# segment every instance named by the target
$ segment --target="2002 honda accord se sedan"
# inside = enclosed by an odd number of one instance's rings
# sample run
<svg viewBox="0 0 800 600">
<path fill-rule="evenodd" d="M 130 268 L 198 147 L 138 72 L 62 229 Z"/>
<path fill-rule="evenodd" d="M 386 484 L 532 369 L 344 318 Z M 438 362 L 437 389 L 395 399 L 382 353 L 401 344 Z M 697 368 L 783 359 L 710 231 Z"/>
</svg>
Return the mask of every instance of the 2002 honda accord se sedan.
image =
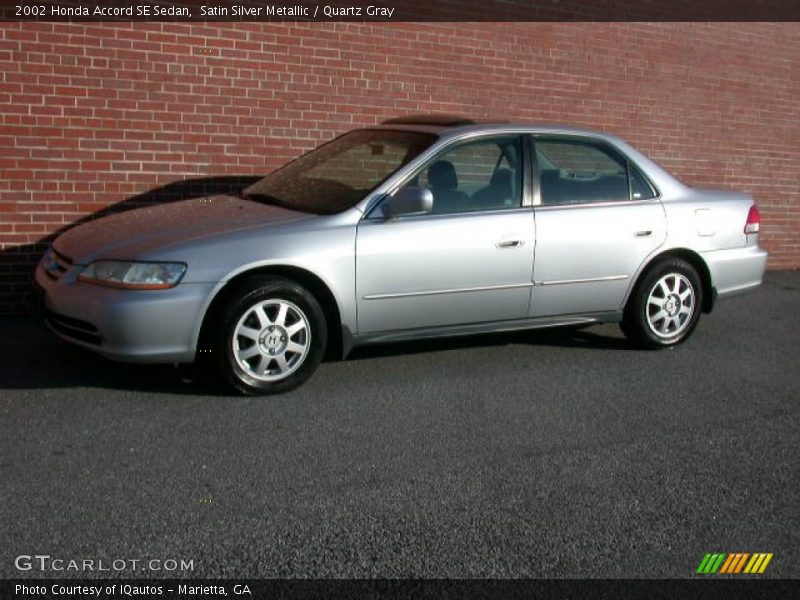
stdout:
<svg viewBox="0 0 800 600">
<path fill-rule="evenodd" d="M 670 347 L 686 339 L 716 299 L 759 286 L 768 256 L 758 245 L 759 213 L 751 197 L 741 193 L 692 189 L 623 141 L 607 134 L 562 127 L 478 123 L 442 116 L 400 118 L 346 133 L 297 159 L 247 188 L 240 196 L 213 196 L 135 210 L 85 223 L 58 237 L 34 274 L 49 325 L 62 337 L 112 358 L 146 362 L 211 361 L 234 389 L 249 394 L 281 392 L 297 386 L 312 374 L 327 351 L 344 357 L 356 344 L 598 322 L 619 322 L 626 336 L 644 347 Z"/>
</svg>

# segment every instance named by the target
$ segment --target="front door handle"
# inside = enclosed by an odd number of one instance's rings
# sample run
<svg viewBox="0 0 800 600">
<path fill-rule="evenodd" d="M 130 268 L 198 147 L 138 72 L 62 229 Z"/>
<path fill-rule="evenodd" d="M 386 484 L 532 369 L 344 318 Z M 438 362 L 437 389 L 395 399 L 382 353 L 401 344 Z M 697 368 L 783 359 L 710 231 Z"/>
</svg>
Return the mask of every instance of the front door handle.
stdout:
<svg viewBox="0 0 800 600">
<path fill-rule="evenodd" d="M 508 248 L 512 248 L 519 247 L 523 245 L 523 241 L 519 240 L 502 240 L 497 242 L 496 246 L 501 249 Z"/>
</svg>

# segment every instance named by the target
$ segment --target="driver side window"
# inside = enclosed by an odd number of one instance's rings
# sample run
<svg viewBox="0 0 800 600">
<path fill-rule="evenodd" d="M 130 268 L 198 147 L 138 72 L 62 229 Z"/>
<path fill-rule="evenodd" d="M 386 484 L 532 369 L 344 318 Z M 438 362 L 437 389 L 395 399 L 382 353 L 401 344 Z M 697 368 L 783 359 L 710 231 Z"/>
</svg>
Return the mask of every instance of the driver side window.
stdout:
<svg viewBox="0 0 800 600">
<path fill-rule="evenodd" d="M 521 207 L 522 197 L 522 153 L 520 137 L 513 136 L 467 142 L 445 152 L 424 167 L 406 186 L 428 187 L 434 195 L 433 214 L 443 214 Z"/>
</svg>

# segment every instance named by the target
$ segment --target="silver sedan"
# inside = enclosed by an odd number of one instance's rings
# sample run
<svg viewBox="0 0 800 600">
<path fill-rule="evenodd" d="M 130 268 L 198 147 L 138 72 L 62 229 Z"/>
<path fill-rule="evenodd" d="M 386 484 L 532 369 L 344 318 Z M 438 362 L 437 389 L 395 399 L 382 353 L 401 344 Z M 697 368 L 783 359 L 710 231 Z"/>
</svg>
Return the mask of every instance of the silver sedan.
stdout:
<svg viewBox="0 0 800 600">
<path fill-rule="evenodd" d="M 288 391 L 309 378 L 325 355 L 346 356 L 354 346 L 371 343 L 565 325 L 617 322 L 634 344 L 650 348 L 670 347 L 689 338 L 702 312 L 709 313 L 717 299 L 755 288 L 762 280 L 768 254 L 758 246 L 759 214 L 753 199 L 743 193 L 694 189 L 684 184 L 624 141 L 603 133 L 563 127 L 480 123 L 443 116 L 396 118 L 377 126 L 348 132 L 306 154 L 234 196 L 205 197 L 122 213 L 77 226 L 57 238 L 36 269 L 35 280 L 48 325 L 61 337 L 115 359 L 146 362 L 206 362 L 234 389 L 250 395 Z"/>
</svg>

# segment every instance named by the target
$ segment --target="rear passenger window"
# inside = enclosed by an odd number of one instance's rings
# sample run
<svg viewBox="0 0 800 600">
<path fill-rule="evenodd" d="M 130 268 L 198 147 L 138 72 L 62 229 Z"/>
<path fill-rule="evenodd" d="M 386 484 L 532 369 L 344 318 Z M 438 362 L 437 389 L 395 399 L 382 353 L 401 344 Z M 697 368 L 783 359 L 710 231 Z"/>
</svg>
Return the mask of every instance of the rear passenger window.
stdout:
<svg viewBox="0 0 800 600">
<path fill-rule="evenodd" d="M 539 174 L 541 200 L 543 205 L 552 205 L 625 201 L 631 199 L 627 161 L 605 145 L 587 141 L 568 139 L 535 139 L 537 165 Z"/>
</svg>

